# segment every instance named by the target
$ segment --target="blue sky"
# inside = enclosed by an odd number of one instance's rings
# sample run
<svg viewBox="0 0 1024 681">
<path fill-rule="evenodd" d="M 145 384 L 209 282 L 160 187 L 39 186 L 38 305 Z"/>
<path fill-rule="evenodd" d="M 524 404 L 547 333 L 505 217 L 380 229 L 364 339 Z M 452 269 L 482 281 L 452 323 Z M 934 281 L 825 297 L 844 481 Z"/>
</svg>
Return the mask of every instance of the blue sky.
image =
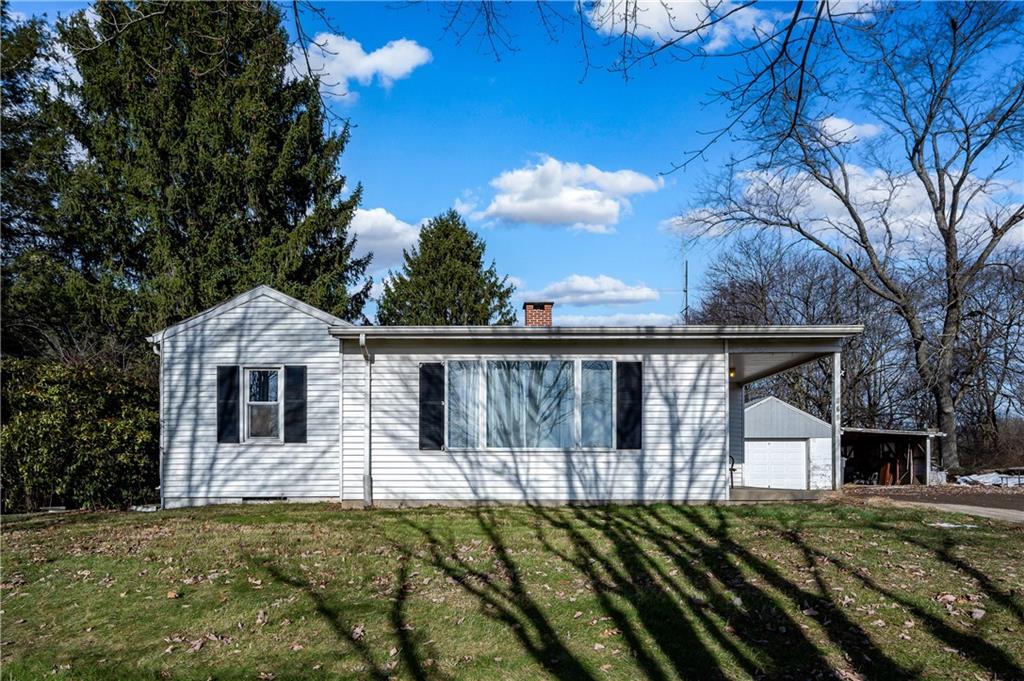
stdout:
<svg viewBox="0 0 1024 681">
<path fill-rule="evenodd" d="M 445 18 L 439 4 L 340 3 L 324 5 L 338 34 L 331 37 L 337 55 L 324 55 L 324 67 L 348 96 L 328 98 L 337 113 L 353 123 L 352 141 L 342 160 L 341 171 L 364 188 L 362 211 L 356 220 L 363 244 L 376 250 L 375 280 L 397 264 L 402 247 L 414 240 L 419 222 L 456 205 L 487 244 L 489 257 L 518 284 L 517 307 L 525 297 L 555 300 L 556 323 L 668 323 L 681 311 L 681 243 L 663 224 L 693 203 L 699 181 L 718 167 L 731 149 L 724 143 L 684 170 L 662 175 L 691 150 L 700 147 L 724 115 L 709 93 L 734 66 L 725 60 L 639 66 L 628 81 L 599 67 L 585 74 L 577 23 L 569 23 L 554 42 L 539 24 L 533 3 L 514 3 L 505 10 L 516 52 L 503 52 L 499 61 L 472 36 L 461 43 L 444 31 Z M 50 19 L 85 5 L 14 3 L 11 8 L 24 14 L 46 13 Z M 695 301 L 711 247 L 690 254 L 691 305 Z M 613 58 L 594 33 L 590 36 L 591 59 L 600 66 Z M 333 33 L 329 27 L 310 24 L 306 29 Z M 562 7 L 570 17 L 572 5 Z"/>
</svg>

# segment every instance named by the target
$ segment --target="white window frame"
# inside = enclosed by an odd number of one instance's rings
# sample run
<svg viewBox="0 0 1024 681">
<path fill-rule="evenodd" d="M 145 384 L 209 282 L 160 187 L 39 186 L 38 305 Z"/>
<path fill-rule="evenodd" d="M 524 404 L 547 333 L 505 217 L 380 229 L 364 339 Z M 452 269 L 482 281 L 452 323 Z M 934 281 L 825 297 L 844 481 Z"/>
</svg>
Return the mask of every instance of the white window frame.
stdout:
<svg viewBox="0 0 1024 681">
<path fill-rule="evenodd" d="M 257 443 L 282 443 L 284 436 L 284 368 L 282 364 L 277 366 L 260 366 L 244 367 L 243 376 L 243 387 L 244 395 L 241 401 L 243 430 L 243 441 Z M 249 405 L 268 405 L 275 404 L 275 402 L 251 402 L 249 398 L 250 374 L 256 371 L 275 371 L 278 375 L 278 392 L 276 401 L 278 418 L 278 436 L 250 436 Z"/>
<path fill-rule="evenodd" d="M 595 355 L 575 355 L 489 355 L 469 357 L 453 357 L 444 360 L 445 373 L 444 450 L 456 452 L 483 451 L 502 452 L 617 452 L 616 441 L 617 409 L 617 362 L 622 361 L 643 361 L 601 354 Z M 487 410 L 488 378 L 487 363 L 493 361 L 573 361 L 574 400 L 573 429 L 573 444 L 570 448 L 532 447 L 496 447 L 487 445 Z M 478 438 L 476 446 L 464 447 L 451 447 L 448 438 L 448 407 L 450 403 L 448 372 L 449 361 L 476 362 L 481 375 L 478 385 Z M 611 444 L 607 447 L 582 447 L 582 361 L 611 361 Z"/>
</svg>

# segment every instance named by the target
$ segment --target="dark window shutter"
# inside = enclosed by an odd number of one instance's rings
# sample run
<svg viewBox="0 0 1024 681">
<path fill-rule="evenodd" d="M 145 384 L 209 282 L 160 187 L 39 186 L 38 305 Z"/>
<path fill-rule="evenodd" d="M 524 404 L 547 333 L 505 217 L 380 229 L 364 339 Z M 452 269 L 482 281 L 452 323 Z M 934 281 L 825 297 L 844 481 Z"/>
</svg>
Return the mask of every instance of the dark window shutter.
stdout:
<svg viewBox="0 0 1024 681">
<path fill-rule="evenodd" d="M 284 371 L 284 442 L 289 443 L 305 443 L 307 439 L 307 386 L 306 378 L 307 370 L 306 366 L 285 366 Z"/>
<path fill-rule="evenodd" d="M 424 450 L 442 450 L 444 442 L 444 365 L 440 363 L 421 363 L 419 367 L 419 449 Z"/>
<path fill-rule="evenodd" d="M 643 413 L 643 371 L 641 362 L 617 362 L 616 367 L 616 436 L 618 449 L 642 449 Z"/>
<path fill-rule="evenodd" d="M 240 366 L 217 366 L 217 441 L 223 443 L 239 443 L 239 417 L 240 413 L 239 404 L 239 382 Z"/>
</svg>

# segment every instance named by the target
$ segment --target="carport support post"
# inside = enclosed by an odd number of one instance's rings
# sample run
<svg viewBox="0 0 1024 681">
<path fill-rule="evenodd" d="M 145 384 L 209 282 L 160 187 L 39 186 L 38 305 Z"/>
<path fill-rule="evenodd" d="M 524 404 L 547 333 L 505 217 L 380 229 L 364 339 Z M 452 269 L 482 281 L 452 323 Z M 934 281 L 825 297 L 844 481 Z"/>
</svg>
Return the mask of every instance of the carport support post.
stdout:
<svg viewBox="0 0 1024 681">
<path fill-rule="evenodd" d="M 833 352 L 832 361 L 832 436 L 833 458 L 833 490 L 841 489 L 843 482 L 841 438 L 841 352 Z"/>
<path fill-rule="evenodd" d="M 930 473 L 931 467 L 931 447 L 932 437 L 930 433 L 925 439 L 925 484 L 926 486 L 931 484 L 931 477 Z"/>
</svg>

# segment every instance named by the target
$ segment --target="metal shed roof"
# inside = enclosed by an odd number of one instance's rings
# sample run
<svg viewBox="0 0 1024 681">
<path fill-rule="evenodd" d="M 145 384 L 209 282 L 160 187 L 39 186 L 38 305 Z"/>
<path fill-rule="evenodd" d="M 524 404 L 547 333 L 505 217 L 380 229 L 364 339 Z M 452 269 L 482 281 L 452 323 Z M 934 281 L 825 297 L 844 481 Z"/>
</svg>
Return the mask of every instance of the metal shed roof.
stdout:
<svg viewBox="0 0 1024 681">
<path fill-rule="evenodd" d="M 744 412 L 744 430 L 745 438 L 764 439 L 792 439 L 831 438 L 832 429 L 830 424 L 807 413 L 775 397 L 771 396 L 746 404 Z"/>
</svg>

